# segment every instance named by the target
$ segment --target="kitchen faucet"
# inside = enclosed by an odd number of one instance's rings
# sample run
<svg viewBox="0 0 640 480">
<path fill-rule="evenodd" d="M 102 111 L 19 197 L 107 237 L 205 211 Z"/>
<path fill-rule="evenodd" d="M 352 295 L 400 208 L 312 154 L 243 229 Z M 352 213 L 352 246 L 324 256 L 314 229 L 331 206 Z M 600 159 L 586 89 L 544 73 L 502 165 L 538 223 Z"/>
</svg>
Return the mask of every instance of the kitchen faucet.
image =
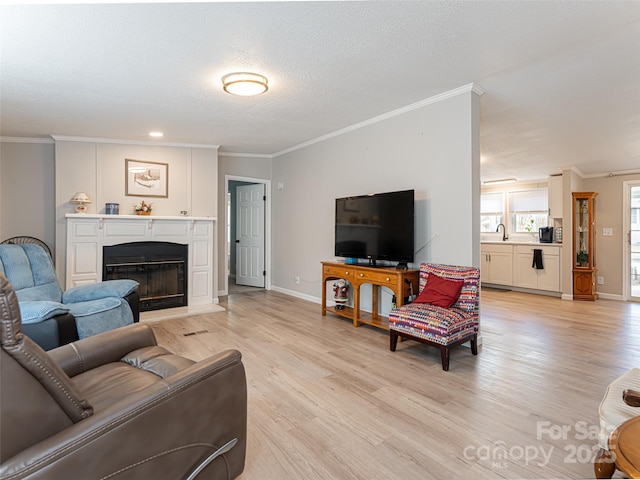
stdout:
<svg viewBox="0 0 640 480">
<path fill-rule="evenodd" d="M 508 238 L 506 234 L 506 229 L 504 224 L 500 223 L 497 227 L 496 232 L 499 232 L 500 228 L 500 226 L 502 226 L 503 232 L 503 236 L 502 241 L 506 241 L 507 237 Z"/>
</svg>

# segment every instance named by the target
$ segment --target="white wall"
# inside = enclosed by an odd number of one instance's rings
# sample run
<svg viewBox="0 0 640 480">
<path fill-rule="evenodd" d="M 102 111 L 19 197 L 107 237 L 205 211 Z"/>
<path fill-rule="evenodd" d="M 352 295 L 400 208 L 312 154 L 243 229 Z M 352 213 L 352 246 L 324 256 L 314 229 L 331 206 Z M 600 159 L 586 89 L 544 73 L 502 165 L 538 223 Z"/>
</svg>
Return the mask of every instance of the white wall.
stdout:
<svg viewBox="0 0 640 480">
<path fill-rule="evenodd" d="M 479 266 L 480 250 L 479 223 L 479 96 L 468 91 L 285 154 L 273 160 L 272 191 L 272 240 L 273 270 L 272 281 L 274 288 L 315 299 L 321 296 L 321 261 L 334 259 L 334 218 L 335 198 L 354 195 L 409 189 L 416 190 L 416 249 L 423 247 L 416 255 L 415 264 L 425 261 Z M 387 311 L 391 300 L 383 297 L 381 313 Z M 367 304 L 367 293 L 363 292 L 363 310 Z M 295 274 L 300 276 L 300 285 L 294 283 Z M 279 182 L 284 184 L 283 190 L 276 190 Z"/>
<path fill-rule="evenodd" d="M 166 146 L 147 144 L 128 144 L 56 137 L 55 148 L 55 183 L 56 233 L 58 276 L 64 285 L 64 268 L 59 267 L 66 265 L 66 227 L 65 214 L 74 212 L 74 206 L 68 203 L 75 192 L 84 191 L 92 201 L 88 206 L 88 213 L 104 213 L 105 203 L 120 203 L 120 214 L 131 214 L 134 206 L 143 199 L 154 204 L 153 215 L 179 215 L 181 210 L 187 210 L 190 215 L 215 217 L 217 213 L 217 201 L 218 169 L 217 146 Z M 168 198 L 125 196 L 125 159 L 159 162 L 168 164 Z"/>
<path fill-rule="evenodd" d="M 54 142 L 42 140 L 4 140 L 0 144 L 0 241 L 15 236 L 32 236 L 44 241 L 53 251 L 55 244 L 55 219 L 54 188 Z"/>
</svg>

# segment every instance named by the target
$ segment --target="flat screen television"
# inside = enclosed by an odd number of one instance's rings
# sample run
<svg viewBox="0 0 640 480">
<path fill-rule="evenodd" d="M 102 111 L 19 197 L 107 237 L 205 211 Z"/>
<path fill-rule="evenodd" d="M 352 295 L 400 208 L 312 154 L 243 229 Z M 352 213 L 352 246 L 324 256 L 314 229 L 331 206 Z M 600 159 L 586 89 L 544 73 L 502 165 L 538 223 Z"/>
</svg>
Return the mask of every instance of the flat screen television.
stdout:
<svg viewBox="0 0 640 480">
<path fill-rule="evenodd" d="M 368 259 L 370 265 L 375 265 L 377 260 L 397 262 L 402 266 L 414 260 L 414 190 L 407 190 L 341 198 L 336 199 L 335 216 L 335 256 L 359 259 Z"/>
</svg>

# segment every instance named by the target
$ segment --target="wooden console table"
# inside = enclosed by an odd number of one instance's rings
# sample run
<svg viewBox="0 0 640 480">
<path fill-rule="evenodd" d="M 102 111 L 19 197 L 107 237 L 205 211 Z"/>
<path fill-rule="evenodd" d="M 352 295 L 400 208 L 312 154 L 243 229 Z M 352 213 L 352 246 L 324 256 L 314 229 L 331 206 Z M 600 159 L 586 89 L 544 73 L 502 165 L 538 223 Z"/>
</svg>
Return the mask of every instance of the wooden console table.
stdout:
<svg viewBox="0 0 640 480">
<path fill-rule="evenodd" d="M 398 269 L 390 267 L 382 268 L 331 262 L 322 262 L 322 315 L 325 316 L 327 312 L 351 319 L 356 327 L 363 323 L 388 331 L 388 318 L 378 315 L 378 306 L 379 290 L 381 286 L 389 288 L 396 297 L 396 303 L 398 307 L 402 305 L 405 297 L 409 295 L 409 287 L 405 282 L 406 278 L 413 286 L 413 292 L 417 296 L 419 285 L 419 269 Z M 327 307 L 327 281 L 341 278 L 348 280 L 353 290 L 353 308 L 347 307 L 340 309 L 333 307 Z M 361 284 L 372 284 L 372 313 L 361 315 L 360 308 L 360 288 Z"/>
</svg>

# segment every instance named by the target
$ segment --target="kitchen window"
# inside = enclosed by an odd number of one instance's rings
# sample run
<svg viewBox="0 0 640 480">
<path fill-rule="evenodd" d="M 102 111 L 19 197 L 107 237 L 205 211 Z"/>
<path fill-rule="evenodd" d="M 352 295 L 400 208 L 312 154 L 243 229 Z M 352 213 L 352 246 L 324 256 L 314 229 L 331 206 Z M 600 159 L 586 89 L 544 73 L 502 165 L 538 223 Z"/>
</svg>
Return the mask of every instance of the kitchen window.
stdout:
<svg viewBox="0 0 640 480">
<path fill-rule="evenodd" d="M 493 193 L 489 193 L 481 194 L 481 232 L 496 232 L 498 224 L 504 223 L 504 192 L 497 192 Z"/>
<path fill-rule="evenodd" d="M 535 189 L 509 192 L 508 196 L 510 231 L 514 233 L 536 233 L 540 227 L 548 226 L 548 188 Z"/>
</svg>

